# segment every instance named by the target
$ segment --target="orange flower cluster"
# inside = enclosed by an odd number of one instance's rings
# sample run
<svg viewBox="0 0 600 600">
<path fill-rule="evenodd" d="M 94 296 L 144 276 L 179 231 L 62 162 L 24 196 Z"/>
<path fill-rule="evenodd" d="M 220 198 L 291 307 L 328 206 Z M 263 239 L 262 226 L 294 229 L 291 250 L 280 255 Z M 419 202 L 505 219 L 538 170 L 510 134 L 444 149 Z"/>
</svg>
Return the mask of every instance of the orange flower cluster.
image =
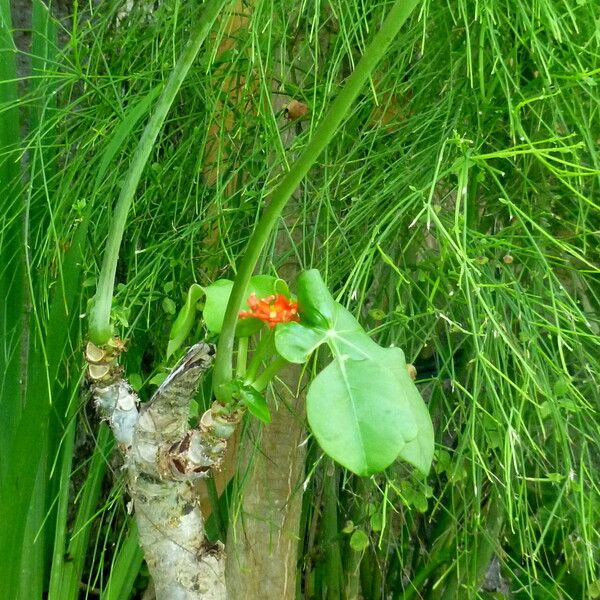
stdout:
<svg viewBox="0 0 600 600">
<path fill-rule="evenodd" d="M 299 320 L 298 313 L 298 304 L 281 294 L 273 295 L 258 300 L 256 293 L 252 293 L 247 301 L 250 310 L 244 310 L 239 313 L 239 319 L 250 318 L 256 318 L 268 324 L 269 328 L 273 328 L 276 324 Z"/>
</svg>

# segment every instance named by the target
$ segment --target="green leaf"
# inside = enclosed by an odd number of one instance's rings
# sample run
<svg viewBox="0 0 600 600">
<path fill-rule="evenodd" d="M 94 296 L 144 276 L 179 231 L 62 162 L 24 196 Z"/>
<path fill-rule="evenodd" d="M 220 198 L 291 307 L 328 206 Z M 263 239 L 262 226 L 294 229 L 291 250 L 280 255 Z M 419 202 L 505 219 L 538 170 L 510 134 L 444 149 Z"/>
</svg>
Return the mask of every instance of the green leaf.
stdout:
<svg viewBox="0 0 600 600">
<path fill-rule="evenodd" d="M 428 503 L 427 499 L 423 493 L 419 491 L 415 491 L 412 500 L 413 505 L 417 511 L 423 513 L 427 512 L 428 507 Z"/>
<path fill-rule="evenodd" d="M 253 388 L 248 386 L 240 386 L 238 393 L 240 399 L 246 406 L 251 414 L 265 423 L 271 423 L 271 417 L 267 402 L 264 396 L 259 392 Z"/>
<path fill-rule="evenodd" d="M 276 279 L 274 286 L 274 293 L 283 295 L 290 298 L 291 294 L 288 285 L 286 281 L 282 279 Z"/>
<path fill-rule="evenodd" d="M 381 348 L 368 336 L 359 323 L 350 312 L 338 303 L 334 302 L 331 308 L 331 320 L 328 328 L 324 328 L 295 322 L 278 325 L 275 331 L 275 343 L 278 353 L 289 362 L 298 363 L 305 363 L 311 353 L 324 343 L 328 344 L 334 356 L 340 357 L 344 356 L 360 360 L 368 357 Z"/>
<path fill-rule="evenodd" d="M 168 375 L 168 373 L 164 371 L 160 371 L 151 378 L 148 382 L 149 385 L 155 385 L 159 386 L 160 385 L 164 382 Z"/>
<path fill-rule="evenodd" d="M 435 473 L 440 474 L 446 472 L 449 468 L 451 463 L 451 459 L 450 455 L 447 451 L 443 450 L 438 450 L 436 456 Z"/>
<path fill-rule="evenodd" d="M 120 547 L 116 555 L 113 559 L 107 583 L 100 596 L 100 600 L 117 600 L 130 597 L 134 588 L 134 584 L 143 562 L 143 552 L 139 544 L 138 531 L 135 519 L 130 518 L 128 521 L 129 527 L 129 532 Z"/>
<path fill-rule="evenodd" d="M 176 304 L 171 298 L 165 297 L 162 302 L 162 307 L 165 313 L 172 315 L 174 315 L 176 311 Z"/>
<path fill-rule="evenodd" d="M 222 328 L 226 309 L 233 285 L 232 280 L 220 279 L 204 289 L 206 300 L 204 311 L 204 319 L 208 330 L 214 333 L 220 333 Z M 251 278 L 245 297 L 247 298 L 254 292 L 258 298 L 264 298 L 276 293 L 276 286 L 282 289 L 278 279 L 268 275 L 258 275 Z M 245 319 L 238 322 L 236 329 L 236 337 L 246 337 L 258 331 L 265 323 L 257 319 Z M 245 302 L 242 306 L 242 311 L 250 308 Z"/>
<path fill-rule="evenodd" d="M 204 290 L 206 295 L 206 299 L 203 314 L 204 320 L 209 331 L 213 333 L 220 333 L 227 304 L 233 284 L 232 280 L 221 279 L 208 286 Z"/>
<path fill-rule="evenodd" d="M 349 534 L 353 532 L 355 530 L 355 526 L 352 520 L 347 520 L 345 523 L 343 530 L 342 528 L 342 533 Z"/>
<path fill-rule="evenodd" d="M 333 354 L 338 357 L 346 356 L 358 360 L 374 357 L 382 348 L 369 337 L 355 317 L 345 308 L 336 302 L 333 308 L 333 316 L 331 328 L 326 333 L 326 340 Z"/>
<path fill-rule="evenodd" d="M 332 324 L 335 307 L 335 302 L 323 280 L 318 270 L 313 269 L 302 272 L 298 279 L 297 283 L 298 293 L 299 311 L 302 321 L 309 325 L 316 326 L 326 329 Z"/>
<path fill-rule="evenodd" d="M 196 310 L 196 304 L 204 292 L 203 288 L 197 284 L 192 284 L 189 289 L 185 303 L 172 326 L 168 343 L 166 355 L 168 359 L 175 351 L 179 349 L 191 331 L 195 322 Z"/>
<path fill-rule="evenodd" d="M 325 330 L 318 328 L 308 327 L 300 323 L 294 322 L 278 324 L 275 330 L 275 346 L 278 353 L 289 362 L 300 364 L 306 362 L 314 350 L 315 350 L 327 339 Z"/>
<path fill-rule="evenodd" d="M 307 397 L 307 415 L 312 431 L 323 450 L 343 466 L 359 475 L 369 475 L 383 470 L 393 462 L 406 444 L 417 437 L 418 429 L 403 390 L 399 386 L 390 364 L 390 359 L 395 357 L 380 348 L 377 354 L 361 360 L 346 358 L 337 359 L 320 373 L 311 384 Z"/>
<path fill-rule="evenodd" d="M 404 353 L 398 348 L 382 349 L 390 357 L 386 362 L 398 380 L 398 389 L 404 403 L 408 406 L 412 417 L 417 427 L 418 432 L 416 437 L 408 442 L 400 451 L 398 457 L 413 465 L 426 476 L 429 472 L 434 454 L 434 432 L 429 412 L 416 386 L 407 371 Z"/>
<path fill-rule="evenodd" d="M 380 532 L 383 528 L 383 514 L 380 510 L 371 515 L 370 520 L 371 529 L 375 532 Z"/>
<path fill-rule="evenodd" d="M 138 393 L 143 386 L 143 381 L 141 375 L 138 373 L 132 373 L 128 378 L 129 383 L 133 389 Z"/>
<path fill-rule="evenodd" d="M 350 546 L 353 550 L 357 552 L 361 552 L 365 550 L 369 545 L 369 539 L 367 534 L 362 530 L 358 529 L 354 531 L 350 539 Z"/>
<path fill-rule="evenodd" d="M 342 354 L 316 377 L 309 389 L 307 399 L 307 417 L 312 430 L 322 449 L 343 466 L 360 475 L 370 475 L 384 469 L 399 457 L 412 464 L 423 473 L 428 473 L 432 461 L 434 445 L 433 429 L 427 409 L 407 371 L 403 352 L 398 348 L 382 349 L 373 342 L 367 355 L 360 360 L 354 359 Z"/>
</svg>

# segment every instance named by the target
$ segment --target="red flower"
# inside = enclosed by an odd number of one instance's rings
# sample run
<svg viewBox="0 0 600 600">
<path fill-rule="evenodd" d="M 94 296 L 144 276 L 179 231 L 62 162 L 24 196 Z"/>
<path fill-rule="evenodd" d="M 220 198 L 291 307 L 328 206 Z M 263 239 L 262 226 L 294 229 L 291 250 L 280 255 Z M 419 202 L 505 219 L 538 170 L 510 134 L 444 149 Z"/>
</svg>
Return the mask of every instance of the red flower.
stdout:
<svg viewBox="0 0 600 600">
<path fill-rule="evenodd" d="M 239 319 L 250 318 L 256 318 L 268 324 L 269 328 L 273 328 L 276 324 L 299 320 L 298 313 L 298 303 L 291 300 L 282 294 L 272 295 L 262 299 L 258 299 L 255 293 L 252 293 L 246 302 L 251 310 L 242 310 L 239 314 Z"/>
</svg>

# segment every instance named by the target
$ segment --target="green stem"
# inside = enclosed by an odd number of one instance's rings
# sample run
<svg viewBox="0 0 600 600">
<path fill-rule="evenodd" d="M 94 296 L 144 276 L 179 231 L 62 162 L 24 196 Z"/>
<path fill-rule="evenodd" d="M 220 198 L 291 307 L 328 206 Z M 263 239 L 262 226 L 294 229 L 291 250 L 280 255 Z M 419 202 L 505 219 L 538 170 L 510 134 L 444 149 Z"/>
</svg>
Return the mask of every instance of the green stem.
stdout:
<svg viewBox="0 0 600 600">
<path fill-rule="evenodd" d="M 264 390 L 276 374 L 285 366 L 289 364 L 283 357 L 277 356 L 251 385 L 259 392 Z"/>
<path fill-rule="evenodd" d="M 342 587 L 342 565 L 340 549 L 340 536 L 337 511 L 338 501 L 338 485 L 336 468 L 332 461 L 328 461 L 329 463 L 326 469 L 324 483 L 323 520 L 323 536 L 322 543 L 324 547 L 326 570 L 327 592 L 327 600 L 340 600 Z"/>
<path fill-rule="evenodd" d="M 220 539 L 224 541 L 227 537 L 227 533 L 221 513 L 219 502 L 219 496 L 214 478 L 209 476 L 205 481 L 209 499 L 216 528 Z"/>
<path fill-rule="evenodd" d="M 246 290 L 261 253 L 285 205 L 319 156 L 332 139 L 340 124 L 349 112 L 358 94 L 403 24 L 420 0 L 396 0 L 380 29 L 371 42 L 356 67 L 316 128 L 311 139 L 298 159 L 273 192 L 267 207 L 251 237 L 237 273 L 228 304 L 221 333 L 219 339 L 214 369 L 213 388 L 220 401 L 227 402 L 230 398 L 222 391 L 228 388 L 221 386 L 232 379 L 232 363 L 235 328 Z"/>
<path fill-rule="evenodd" d="M 247 337 L 243 337 L 238 340 L 238 348 L 236 364 L 236 377 L 242 378 L 245 376 L 247 367 L 247 361 L 249 338 Z"/>
<path fill-rule="evenodd" d="M 118 256 L 128 214 L 144 168 L 171 106 L 191 66 L 220 12 L 232 0 L 208 0 L 197 24 L 193 30 L 188 43 L 176 64 L 157 103 L 156 108 L 145 128 L 134 154 L 117 203 L 111 224 L 93 306 L 90 313 L 89 334 L 90 340 L 99 346 L 108 342 L 113 334 L 110 319 L 110 314 Z"/>
<path fill-rule="evenodd" d="M 259 368 L 265 358 L 271 354 L 274 348 L 274 330 L 270 330 L 264 334 L 253 353 L 252 358 L 246 372 L 245 380 L 249 383 L 251 383 L 255 380 Z"/>
</svg>

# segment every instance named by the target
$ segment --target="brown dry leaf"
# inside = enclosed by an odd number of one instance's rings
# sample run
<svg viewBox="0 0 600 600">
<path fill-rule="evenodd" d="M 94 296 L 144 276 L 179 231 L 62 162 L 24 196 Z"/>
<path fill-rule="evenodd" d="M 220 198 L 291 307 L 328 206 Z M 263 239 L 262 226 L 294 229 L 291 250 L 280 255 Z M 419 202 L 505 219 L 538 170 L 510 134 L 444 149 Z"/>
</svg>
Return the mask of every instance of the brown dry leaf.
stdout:
<svg viewBox="0 0 600 600">
<path fill-rule="evenodd" d="M 295 100 L 291 100 L 288 104 L 285 109 L 285 113 L 286 117 L 290 120 L 296 120 L 301 118 L 305 116 L 308 112 L 308 107 L 305 103 Z"/>
</svg>

